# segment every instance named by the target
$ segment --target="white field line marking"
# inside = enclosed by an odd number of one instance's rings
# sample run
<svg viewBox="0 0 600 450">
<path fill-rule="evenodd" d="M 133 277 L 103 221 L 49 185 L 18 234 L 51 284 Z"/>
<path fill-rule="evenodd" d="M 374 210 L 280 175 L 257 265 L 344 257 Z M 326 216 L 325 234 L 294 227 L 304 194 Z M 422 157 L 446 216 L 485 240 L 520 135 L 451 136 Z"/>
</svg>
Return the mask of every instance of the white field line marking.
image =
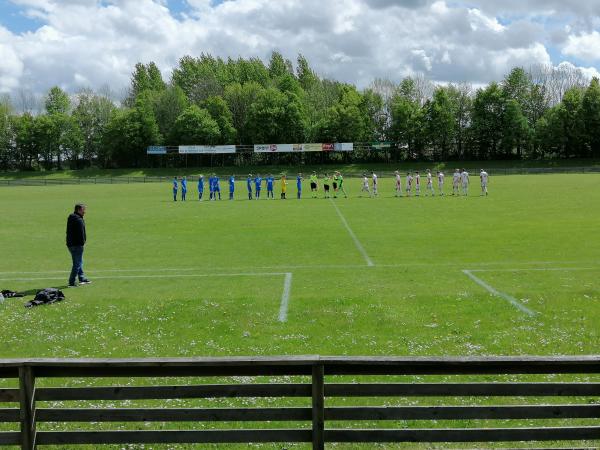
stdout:
<svg viewBox="0 0 600 450">
<path fill-rule="evenodd" d="M 281 299 L 279 315 L 279 321 L 283 323 L 287 321 L 287 316 L 292 283 L 292 273 L 287 273 L 285 274 L 283 291 Z"/>
<path fill-rule="evenodd" d="M 375 266 L 375 265 L 368 255 L 366 251 L 350 227 L 347 221 L 343 215 L 334 201 L 330 199 L 331 203 L 334 207 L 337 213 L 348 232 L 352 238 L 356 246 L 359 251 L 363 256 L 367 264 L 367 266 L 371 267 Z"/>
<path fill-rule="evenodd" d="M 471 269 L 470 272 L 514 272 L 535 271 L 580 271 L 599 270 L 600 268 L 594 268 L 574 267 L 572 268 L 529 268 L 507 269 Z"/>
<path fill-rule="evenodd" d="M 535 316 L 537 313 L 531 310 L 525 306 L 515 298 L 509 295 L 499 291 L 494 288 L 481 279 L 476 276 L 469 270 L 463 270 L 462 272 L 470 278 L 476 283 L 487 290 L 494 295 L 498 296 L 506 300 L 514 306 L 526 314 L 530 316 Z"/>
</svg>

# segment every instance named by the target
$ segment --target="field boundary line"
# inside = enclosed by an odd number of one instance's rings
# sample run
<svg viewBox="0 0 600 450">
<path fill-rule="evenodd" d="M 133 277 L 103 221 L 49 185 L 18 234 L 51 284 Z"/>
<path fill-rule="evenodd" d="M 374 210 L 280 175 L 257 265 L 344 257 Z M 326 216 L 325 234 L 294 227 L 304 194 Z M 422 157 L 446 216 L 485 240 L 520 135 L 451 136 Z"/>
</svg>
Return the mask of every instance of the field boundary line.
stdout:
<svg viewBox="0 0 600 450">
<path fill-rule="evenodd" d="M 283 323 L 287 322 L 287 317 L 289 305 L 289 301 L 291 290 L 293 273 L 286 273 L 284 280 L 283 292 L 281 298 L 279 316 L 279 321 Z"/>
<path fill-rule="evenodd" d="M 357 248 L 364 258 L 367 264 L 367 266 L 371 267 L 376 266 L 371 259 L 363 246 L 349 225 L 347 221 L 338 207 L 334 201 L 330 199 L 331 204 L 333 205 L 337 213 L 341 220 L 354 242 Z"/>
<path fill-rule="evenodd" d="M 524 313 L 531 317 L 535 316 L 538 314 L 525 306 L 514 297 L 508 294 L 499 291 L 478 277 L 473 274 L 471 270 L 462 270 L 462 272 L 477 284 L 485 289 L 489 292 L 496 296 L 500 297 L 504 299 Z"/>
</svg>

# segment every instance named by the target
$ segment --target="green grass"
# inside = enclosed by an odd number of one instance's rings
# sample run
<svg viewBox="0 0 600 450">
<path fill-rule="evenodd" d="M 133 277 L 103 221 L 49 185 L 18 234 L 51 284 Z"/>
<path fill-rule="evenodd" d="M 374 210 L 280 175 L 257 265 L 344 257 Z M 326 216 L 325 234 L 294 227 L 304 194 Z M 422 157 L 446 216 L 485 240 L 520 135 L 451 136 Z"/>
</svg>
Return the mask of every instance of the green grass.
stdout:
<svg viewBox="0 0 600 450">
<path fill-rule="evenodd" d="M 474 182 L 469 198 L 393 198 L 391 179 L 381 179 L 381 198 L 358 198 L 358 180 L 348 180 L 349 199 L 311 199 L 307 187 L 303 201 L 296 201 L 293 181 L 286 201 L 246 201 L 243 183 L 238 183 L 237 201 L 198 202 L 191 186 L 187 203 L 171 201 L 170 184 L 27 187 L 0 187 L 2 258 L 0 262 L 0 288 L 32 292 L 48 286 L 65 287 L 70 259 L 64 244 L 65 219 L 76 201 L 87 202 L 88 243 L 85 253 L 86 272 L 94 284 L 76 289 L 67 289 L 64 303 L 25 310 L 22 299 L 10 299 L 1 304 L 0 357 L 148 357 L 321 354 L 326 355 L 567 355 L 596 354 L 600 345 L 600 237 L 600 175 L 500 176 L 491 180 L 490 196 L 482 199 Z M 482 270 L 473 274 L 498 290 L 513 297 L 537 314 L 531 317 L 469 279 L 463 269 Z M 287 322 L 278 321 L 285 273 L 293 274 Z M 374 265 L 370 268 L 336 212 L 334 201 Z"/>
</svg>

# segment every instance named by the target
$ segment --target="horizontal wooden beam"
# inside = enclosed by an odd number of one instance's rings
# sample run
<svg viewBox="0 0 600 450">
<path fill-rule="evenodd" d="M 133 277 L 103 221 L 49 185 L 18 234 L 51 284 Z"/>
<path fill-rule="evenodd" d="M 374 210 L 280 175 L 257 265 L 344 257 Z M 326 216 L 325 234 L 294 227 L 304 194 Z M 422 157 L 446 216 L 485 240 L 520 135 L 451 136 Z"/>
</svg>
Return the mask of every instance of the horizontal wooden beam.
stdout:
<svg viewBox="0 0 600 450">
<path fill-rule="evenodd" d="M 19 390 L 17 389 L 0 389 L 0 402 L 11 402 L 18 403 L 19 401 Z"/>
<path fill-rule="evenodd" d="M 311 384 L 251 384 L 241 385 L 237 384 L 227 385 L 218 385 L 166 386 L 131 386 L 68 388 L 37 388 L 36 393 L 36 401 L 96 400 L 127 400 L 160 399 L 216 398 L 259 397 L 311 397 Z"/>
<path fill-rule="evenodd" d="M 137 444 L 146 443 L 150 444 L 171 443 L 187 444 L 192 443 L 242 443 L 295 442 L 311 442 L 312 438 L 311 430 L 295 429 L 258 429 L 254 430 L 218 430 L 196 431 L 106 431 L 84 432 L 37 432 L 37 445 L 58 445 L 129 444 Z"/>
<path fill-rule="evenodd" d="M 219 408 L 197 409 L 172 409 L 152 408 L 136 409 L 132 408 L 116 409 L 69 409 L 63 408 L 55 409 L 37 408 L 36 413 L 36 419 L 38 423 L 43 422 L 183 422 L 192 421 L 196 422 L 225 421 L 237 422 L 252 421 L 311 421 L 311 408 L 305 408 Z"/>
<path fill-rule="evenodd" d="M 0 445 L 19 445 L 21 442 L 21 436 L 19 432 L 0 432 Z"/>
<path fill-rule="evenodd" d="M 561 405 L 493 406 L 438 406 L 378 407 L 346 407 L 326 408 L 325 413 L 326 420 L 473 420 L 496 419 L 544 419 L 567 418 L 600 418 L 600 404 L 596 405 Z"/>
<path fill-rule="evenodd" d="M 20 413 L 19 409 L 0 409 L 0 423 L 5 422 L 20 422 Z"/>
<path fill-rule="evenodd" d="M 453 397 L 466 396 L 593 396 L 600 396 L 600 383 L 348 383 L 344 384 L 338 383 L 325 384 L 325 395 L 329 397 L 389 397 L 393 396 L 404 397 L 449 396 Z"/>
<path fill-rule="evenodd" d="M 380 429 L 359 430 L 345 429 L 325 430 L 325 438 L 327 442 L 376 442 L 380 443 L 399 442 L 496 442 L 537 441 L 582 440 L 600 439 L 600 427 L 554 427 L 550 428 L 524 428 L 470 429 L 404 429 L 400 430 Z"/>
</svg>

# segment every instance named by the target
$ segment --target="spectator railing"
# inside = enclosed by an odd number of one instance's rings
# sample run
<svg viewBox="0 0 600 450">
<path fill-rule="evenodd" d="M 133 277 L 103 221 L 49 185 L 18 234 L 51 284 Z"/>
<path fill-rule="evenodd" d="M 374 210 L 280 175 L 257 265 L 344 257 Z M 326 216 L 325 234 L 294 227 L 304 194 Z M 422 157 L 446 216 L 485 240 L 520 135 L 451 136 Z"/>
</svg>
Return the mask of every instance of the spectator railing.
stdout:
<svg viewBox="0 0 600 450">
<path fill-rule="evenodd" d="M 297 357 L 163 359 L 52 359 L 0 360 L 0 379 L 18 379 L 18 388 L 0 388 L 0 406 L 13 404 L 13 408 L 0 409 L 0 423 L 5 430 L 12 423 L 19 431 L 0 431 L 0 445 L 20 445 L 24 450 L 46 445 L 156 444 L 312 442 L 313 448 L 322 450 L 328 442 L 462 442 L 569 441 L 598 442 L 600 438 L 600 383 L 593 381 L 600 373 L 600 356 L 555 357 L 422 358 L 301 356 Z M 230 399 L 227 408 L 172 408 L 172 399 Z M 227 422 L 231 428 L 188 429 L 147 430 L 147 425 L 154 422 L 172 425 L 176 423 Z M 400 406 L 351 406 L 358 398 L 372 405 L 375 398 L 404 398 Z M 68 407 L 67 402 L 110 402 L 92 407 Z M 151 402 L 154 407 L 127 408 L 119 407 L 140 400 Z M 564 377 L 564 381 L 542 382 L 529 380 L 545 375 Z M 101 378 L 121 380 L 117 386 L 97 387 Z M 508 405 L 489 404 L 489 398 L 512 398 Z M 120 423 L 118 427 L 97 430 L 99 423 Z M 304 406 L 290 406 L 289 398 L 303 398 Z M 559 420 L 560 424 L 528 424 L 545 419 Z M 526 376 L 527 382 L 505 381 L 507 374 L 514 378 Z M 435 399 L 433 406 L 423 406 L 416 399 Z M 247 408 L 248 399 L 268 406 Z M 449 398 L 461 399 L 460 405 L 447 405 Z M 173 377 L 186 383 L 164 385 Z M 452 421 L 453 427 L 438 426 L 442 421 Z M 274 402 L 288 398 L 286 405 L 274 406 Z M 291 427 L 273 427 L 273 423 L 287 423 Z M 484 377 L 483 381 L 472 382 L 474 377 Z M 328 405 L 342 401 L 344 406 Z M 429 427 L 416 427 L 425 421 Z M 427 376 L 435 376 L 436 380 L 426 380 Z M 67 423 L 79 423 L 75 428 Z M 53 423 L 51 432 L 46 425 Z"/>
</svg>

